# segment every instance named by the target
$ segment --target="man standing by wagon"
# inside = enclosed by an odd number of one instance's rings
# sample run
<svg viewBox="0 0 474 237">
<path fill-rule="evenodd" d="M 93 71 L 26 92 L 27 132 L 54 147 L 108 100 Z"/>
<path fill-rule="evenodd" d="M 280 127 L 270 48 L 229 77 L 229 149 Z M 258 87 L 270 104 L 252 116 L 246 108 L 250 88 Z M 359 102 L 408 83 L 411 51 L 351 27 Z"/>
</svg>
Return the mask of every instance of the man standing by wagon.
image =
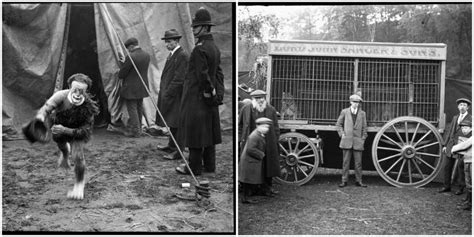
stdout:
<svg viewBox="0 0 474 237">
<path fill-rule="evenodd" d="M 247 141 L 249 135 L 256 127 L 255 121 L 260 118 L 265 117 L 271 119 L 272 123 L 268 132 L 265 137 L 266 143 L 266 152 L 265 157 L 263 160 L 263 166 L 265 181 L 264 193 L 268 196 L 272 196 L 278 192 L 272 188 L 272 183 L 273 177 L 276 177 L 280 175 L 279 155 L 279 147 L 278 140 L 280 133 L 278 123 L 278 118 L 276 109 L 265 101 L 266 92 L 260 90 L 256 90 L 251 93 L 252 101 L 250 104 L 246 104 L 240 111 L 238 120 L 239 134 L 239 145 L 241 149 L 243 149 Z"/>
<path fill-rule="evenodd" d="M 215 163 L 216 155 L 215 145 L 222 142 L 219 111 L 218 106 L 223 104 L 224 88 L 224 76 L 220 67 L 220 52 L 215 43 L 211 31 L 211 27 L 215 25 L 211 20 L 210 12 L 203 8 L 199 8 L 192 22 L 193 34 L 198 40 L 195 47 L 191 53 L 183 88 L 183 94 L 181 102 L 181 123 L 180 132 L 183 136 L 183 142 L 184 146 L 189 148 L 189 166 L 194 174 L 200 175 L 204 167 L 204 172 L 215 172 L 216 167 Z M 184 164 L 176 168 L 177 172 L 184 174 L 190 173 Z"/>
<path fill-rule="evenodd" d="M 124 99 L 129 115 L 129 119 L 127 125 L 127 129 L 126 136 L 135 137 L 139 137 L 141 134 L 141 121 L 143 114 L 143 99 L 149 96 L 145 87 L 142 81 L 142 78 L 148 88 L 148 77 L 147 77 L 150 58 L 149 54 L 142 50 L 139 46 L 137 38 L 129 38 L 124 44 L 129 52 L 130 56 L 125 58 L 125 62 L 121 65 L 118 77 L 123 80 L 120 95 Z M 138 70 L 138 73 L 132 63 L 132 60 Z"/>
<path fill-rule="evenodd" d="M 178 134 L 179 120 L 180 110 L 179 112 L 184 79 L 187 68 L 189 57 L 185 50 L 178 44 L 181 36 L 176 29 L 171 29 L 166 31 L 163 39 L 166 47 L 170 52 L 163 69 L 160 84 L 160 90 L 158 96 L 158 107 L 166 123 L 170 129 L 170 132 L 182 150 L 182 143 Z M 176 150 L 176 146 L 170 135 L 168 143 L 166 146 L 162 146 L 158 145 L 158 149 L 169 152 L 175 152 L 165 156 L 164 159 L 179 159 L 179 154 Z M 156 118 L 156 122 L 158 126 L 164 127 L 165 125 L 157 111 Z"/>
<path fill-rule="evenodd" d="M 362 183 L 362 153 L 364 149 L 364 144 L 367 137 L 367 124 L 365 112 L 360 109 L 359 106 L 363 99 L 358 94 L 350 95 L 350 107 L 342 110 L 341 113 L 336 122 L 337 131 L 341 139 L 339 147 L 343 150 L 343 159 L 342 182 L 338 187 L 343 187 L 347 186 L 351 158 L 354 157 L 354 165 L 356 180 L 356 186 L 362 187 L 366 187 L 368 186 Z"/>
<path fill-rule="evenodd" d="M 443 152 L 445 153 L 444 164 L 444 184 L 443 188 L 439 190 L 440 193 L 445 192 L 451 192 L 451 180 L 453 172 L 456 172 L 459 176 L 460 188 L 455 194 L 459 195 L 463 193 L 463 189 L 465 185 L 464 179 L 463 162 L 458 161 L 458 165 L 454 167 L 456 162 L 457 154 L 453 154 L 451 150 L 454 145 L 456 145 L 459 136 L 462 136 L 462 132 L 459 124 L 463 121 L 467 120 L 471 121 L 472 119 L 471 115 L 469 115 L 468 110 L 471 103 L 470 99 L 461 98 L 456 101 L 460 113 L 454 116 L 451 121 L 450 127 L 446 134 L 445 140 L 446 144 L 443 148 Z"/>
</svg>

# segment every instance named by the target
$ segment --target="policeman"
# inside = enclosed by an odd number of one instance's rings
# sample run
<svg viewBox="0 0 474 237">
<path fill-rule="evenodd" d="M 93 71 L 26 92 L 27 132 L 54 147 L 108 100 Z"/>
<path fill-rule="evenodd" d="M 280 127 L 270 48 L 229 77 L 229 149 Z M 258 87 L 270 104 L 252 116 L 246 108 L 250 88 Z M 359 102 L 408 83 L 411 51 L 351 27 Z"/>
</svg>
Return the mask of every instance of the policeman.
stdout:
<svg viewBox="0 0 474 237">
<path fill-rule="evenodd" d="M 220 67 L 220 52 L 215 43 L 211 31 L 211 27 L 215 25 L 211 20 L 210 14 L 205 8 L 200 8 L 195 14 L 192 23 L 193 33 L 197 40 L 196 46 L 191 53 L 189 61 L 188 68 L 183 87 L 183 94 L 181 102 L 181 128 L 179 132 L 182 136 L 184 146 L 189 148 L 189 165 L 194 174 L 200 175 L 204 168 L 204 172 L 215 172 L 215 145 L 222 143 L 219 112 L 218 106 L 223 104 L 224 88 L 224 76 Z M 176 168 L 176 171 L 182 174 L 189 174 L 189 170 L 182 164 Z"/>
</svg>

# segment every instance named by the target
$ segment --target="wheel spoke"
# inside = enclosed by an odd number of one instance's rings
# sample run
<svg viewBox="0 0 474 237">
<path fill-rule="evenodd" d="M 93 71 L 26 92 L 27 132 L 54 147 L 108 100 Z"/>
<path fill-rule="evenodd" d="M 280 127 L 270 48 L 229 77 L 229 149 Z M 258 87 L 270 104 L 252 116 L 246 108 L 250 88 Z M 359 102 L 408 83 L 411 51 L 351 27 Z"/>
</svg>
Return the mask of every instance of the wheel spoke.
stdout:
<svg viewBox="0 0 474 237">
<path fill-rule="evenodd" d="M 378 146 L 377 149 L 385 150 L 389 150 L 394 151 L 401 152 L 401 149 L 392 148 L 388 147 L 382 147 Z"/>
<path fill-rule="evenodd" d="M 303 164 L 310 167 L 314 168 L 314 165 L 311 164 L 300 160 L 298 160 L 298 164 Z"/>
<path fill-rule="evenodd" d="M 287 141 L 289 147 L 289 151 L 290 153 L 293 152 L 291 144 L 291 138 L 288 138 Z"/>
<path fill-rule="evenodd" d="M 403 161 L 403 157 L 402 157 L 399 159 L 393 164 L 392 165 L 386 172 L 385 170 L 385 174 L 387 174 L 390 170 L 394 168 L 396 164 L 398 164 L 402 159 Z"/>
<path fill-rule="evenodd" d="M 435 154 L 426 153 L 422 152 L 417 152 L 417 154 L 429 156 L 439 158 L 439 155 Z"/>
<path fill-rule="evenodd" d="M 308 176 L 308 174 L 302 169 L 301 168 L 298 164 L 297 166 L 298 168 L 307 178 Z"/>
<path fill-rule="evenodd" d="M 426 137 L 431 133 L 433 132 L 430 130 L 425 134 L 425 135 L 416 142 L 413 146 L 415 147 Z"/>
<path fill-rule="evenodd" d="M 299 155 L 300 154 L 307 149 L 308 146 L 309 148 L 310 144 L 308 143 L 305 147 L 295 154 Z"/>
<path fill-rule="evenodd" d="M 405 121 L 405 130 L 406 144 L 410 143 L 409 142 L 408 126 L 408 122 L 406 121 Z"/>
<path fill-rule="evenodd" d="M 280 148 L 284 151 L 287 156 L 289 153 L 286 149 L 286 148 L 283 147 L 283 145 L 279 143 Z"/>
<path fill-rule="evenodd" d="M 403 161 L 401 165 L 401 167 L 397 176 L 396 182 L 397 181 L 398 182 L 404 167 L 405 163 L 406 163 L 406 159 L 403 159 Z"/>
<path fill-rule="evenodd" d="M 410 144 L 413 144 L 415 138 L 419 127 L 420 126 L 420 122 L 419 124 L 418 122 L 416 127 L 412 138 Z"/>
<path fill-rule="evenodd" d="M 401 148 L 403 147 L 398 143 L 396 142 L 392 139 L 384 134 L 381 135 L 386 138 L 394 144 Z"/>
<path fill-rule="evenodd" d="M 396 157 L 400 157 L 402 155 L 399 153 L 388 157 L 386 157 L 382 159 L 378 160 L 379 163 L 383 161 L 391 159 Z"/>
<path fill-rule="evenodd" d="M 294 170 L 293 174 L 294 173 L 295 182 L 296 181 L 298 181 L 297 174 L 296 170 Z"/>
<path fill-rule="evenodd" d="M 402 144 L 406 144 L 405 143 L 402 138 L 400 134 L 393 124 L 391 125 L 392 127 L 395 131 L 397 136 L 402 143 Z"/>
<path fill-rule="evenodd" d="M 298 151 L 297 153 L 300 142 L 300 139 L 298 138 L 297 137 L 297 141 L 294 151 L 295 152 L 298 154 L 300 153 Z"/>
<path fill-rule="evenodd" d="M 412 182 L 412 178 L 411 167 L 411 163 L 409 160 L 407 163 L 408 167 L 409 181 L 411 184 Z"/>
<path fill-rule="evenodd" d="M 310 155 L 300 156 L 297 158 L 298 160 L 308 158 L 315 157 L 315 154 L 308 154 Z"/>
<path fill-rule="evenodd" d="M 421 158 L 417 156 L 414 157 L 419 160 L 427 166 L 434 170 L 436 169 Z"/>
<path fill-rule="evenodd" d="M 421 170 L 419 166 L 418 165 L 415 160 L 412 159 L 412 161 L 417 170 L 420 174 L 422 177 L 422 179 L 425 179 L 424 175 Z"/>
<path fill-rule="evenodd" d="M 439 144 L 439 142 L 437 141 L 432 143 L 416 148 L 415 150 L 417 151 L 424 148 L 434 145 Z"/>
<path fill-rule="evenodd" d="M 288 174 L 288 170 L 284 169 L 287 171 L 285 174 L 285 176 L 284 180 L 288 180 Z"/>
</svg>

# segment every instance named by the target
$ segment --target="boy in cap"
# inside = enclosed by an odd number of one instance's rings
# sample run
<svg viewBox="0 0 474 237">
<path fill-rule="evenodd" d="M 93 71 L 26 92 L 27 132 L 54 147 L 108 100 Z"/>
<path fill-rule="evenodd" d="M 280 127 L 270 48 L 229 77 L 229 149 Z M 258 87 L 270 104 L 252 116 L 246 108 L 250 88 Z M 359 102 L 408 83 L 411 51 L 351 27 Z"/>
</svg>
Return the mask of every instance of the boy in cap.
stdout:
<svg viewBox="0 0 474 237">
<path fill-rule="evenodd" d="M 149 96 L 147 91 L 141 79 L 141 77 L 148 88 L 148 70 L 150 59 L 150 55 L 139 47 L 137 38 L 129 38 L 124 44 L 128 51 L 129 51 L 130 57 L 126 56 L 125 62 L 121 65 L 118 77 L 123 80 L 121 89 L 120 90 L 120 96 L 124 99 L 129 115 L 129 119 L 127 123 L 127 131 L 125 135 L 131 137 L 139 137 L 141 134 L 141 121 L 143 114 L 143 99 Z M 138 70 L 138 73 L 132 63 L 132 60 Z"/>
<path fill-rule="evenodd" d="M 265 136 L 268 132 L 273 120 L 263 117 L 259 118 L 255 121 L 256 127 L 248 137 L 247 142 L 244 147 L 242 154 L 240 158 L 239 167 L 239 181 L 242 185 L 243 191 L 242 203 L 247 204 L 252 203 L 256 203 L 256 201 L 249 198 L 251 190 L 253 187 L 253 185 L 264 184 L 263 161 L 266 155 L 266 141 Z"/>
<path fill-rule="evenodd" d="M 463 202 L 457 207 L 460 209 L 467 210 L 471 211 L 472 201 L 472 179 L 471 175 L 472 153 L 472 120 L 463 120 L 459 125 L 462 131 L 463 137 L 459 136 L 459 143 L 453 146 L 451 152 L 461 155 L 464 161 L 464 170 L 465 180 L 467 195 Z"/>
<path fill-rule="evenodd" d="M 183 89 L 183 84 L 188 63 L 189 57 L 185 50 L 178 44 L 181 36 L 176 29 L 171 29 L 166 31 L 164 37 L 160 39 L 165 41 L 166 48 L 170 51 L 161 75 L 160 88 L 158 95 L 158 101 L 157 105 L 166 123 L 170 129 L 170 132 L 173 136 L 181 149 L 183 149 L 182 142 L 179 138 L 178 133 L 181 97 Z M 163 157 L 166 159 L 179 159 L 179 154 L 176 150 L 176 146 L 170 136 L 167 146 L 157 146 L 158 149 L 168 152 L 174 152 Z M 158 126 L 165 127 L 164 123 L 157 112 L 155 121 Z"/>
<path fill-rule="evenodd" d="M 366 187 L 368 186 L 362 183 L 362 152 L 364 149 L 364 144 L 367 137 L 367 128 L 366 113 L 359 108 L 359 104 L 363 101 L 359 94 L 354 94 L 350 96 L 350 107 L 342 110 L 336 123 L 337 131 L 341 139 L 339 147 L 343 150 L 343 161 L 342 182 L 338 187 L 343 187 L 347 186 L 351 157 L 353 156 L 354 158 L 356 182 L 356 186 L 362 187 Z"/>
<path fill-rule="evenodd" d="M 458 141 L 458 137 L 463 135 L 459 125 L 463 121 L 467 120 L 471 121 L 472 119 L 468 112 L 471 102 L 469 99 L 464 98 L 460 98 L 456 100 L 458 109 L 460 113 L 456 115 L 452 118 L 449 130 L 445 134 L 445 139 L 446 144 L 443 148 L 443 152 L 445 153 L 444 168 L 444 184 L 443 188 L 439 190 L 440 193 L 445 192 L 451 192 L 451 180 L 453 172 L 455 172 L 459 175 L 458 179 L 460 184 L 460 189 L 454 194 L 458 195 L 462 194 L 465 185 L 464 182 L 463 162 L 457 162 L 458 165 L 455 168 L 456 159 L 458 155 L 452 153 L 451 149 Z"/>
</svg>

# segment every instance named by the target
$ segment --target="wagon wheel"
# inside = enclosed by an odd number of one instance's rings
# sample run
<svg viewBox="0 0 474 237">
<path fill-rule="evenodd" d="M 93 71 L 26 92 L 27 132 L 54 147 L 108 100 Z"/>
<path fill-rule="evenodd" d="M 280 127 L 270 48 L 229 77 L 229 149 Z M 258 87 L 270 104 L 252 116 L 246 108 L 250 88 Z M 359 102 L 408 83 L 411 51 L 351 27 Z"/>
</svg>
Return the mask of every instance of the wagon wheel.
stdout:
<svg viewBox="0 0 474 237">
<path fill-rule="evenodd" d="M 441 156 L 443 140 L 441 136 L 435 127 L 422 118 L 405 116 L 396 118 L 385 124 L 375 136 L 372 147 L 372 158 L 377 171 L 385 181 L 397 187 L 420 187 L 432 181 L 437 175 L 441 169 Z"/>
<path fill-rule="evenodd" d="M 298 133 L 285 133 L 279 137 L 280 157 L 280 165 L 281 173 L 277 180 L 282 183 L 289 184 L 302 185 L 311 180 L 315 173 L 319 164 L 319 156 L 316 147 L 309 138 L 302 134 Z"/>
</svg>

